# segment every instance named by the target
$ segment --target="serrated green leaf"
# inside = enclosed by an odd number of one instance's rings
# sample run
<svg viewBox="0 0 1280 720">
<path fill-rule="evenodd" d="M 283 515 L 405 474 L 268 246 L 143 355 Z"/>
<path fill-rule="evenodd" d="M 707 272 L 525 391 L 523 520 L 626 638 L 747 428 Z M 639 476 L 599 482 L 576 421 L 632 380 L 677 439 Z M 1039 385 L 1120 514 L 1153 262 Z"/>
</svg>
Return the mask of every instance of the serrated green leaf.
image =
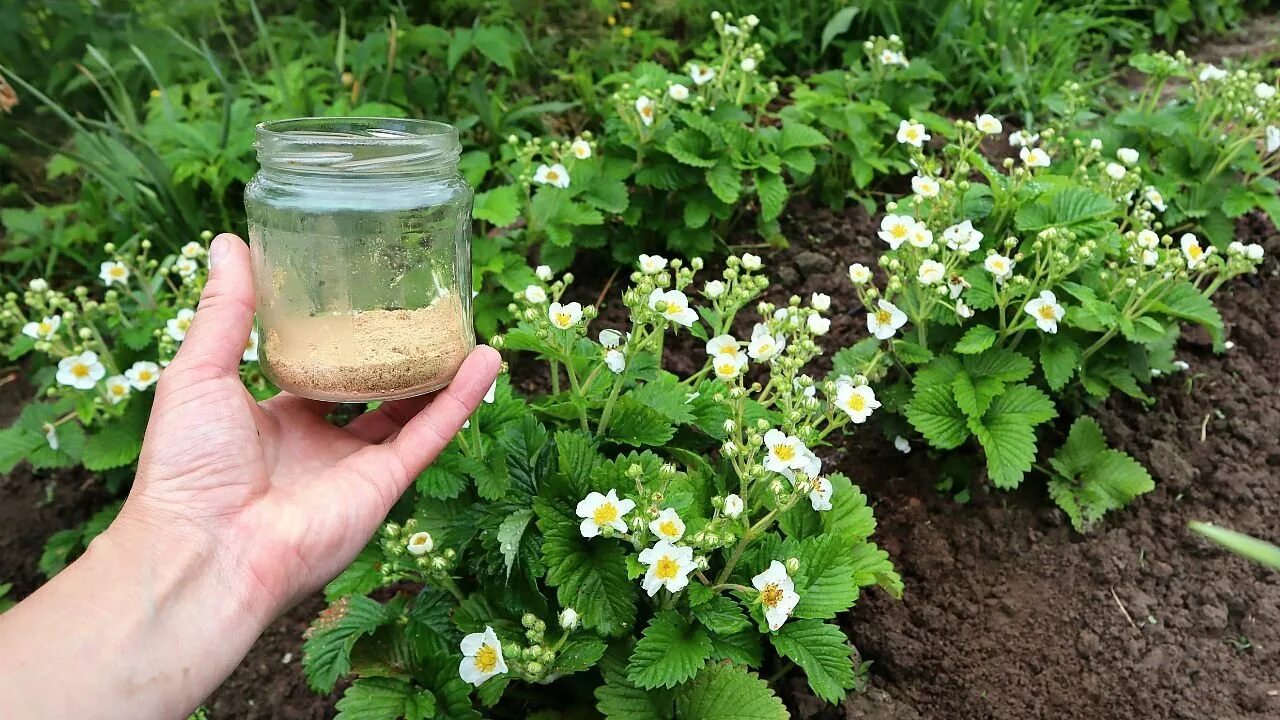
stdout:
<svg viewBox="0 0 1280 720">
<path fill-rule="evenodd" d="M 732 665 L 709 665 L 702 670 L 695 679 L 682 689 L 676 698 L 676 717 L 680 720 L 786 720 L 789 716 L 785 707 L 766 683 L 755 674 L 741 667 Z"/>
<path fill-rule="evenodd" d="M 802 577 L 796 589 L 800 599 L 792 615 L 798 618 L 830 618 L 849 609 L 859 596 L 859 588 L 855 582 L 849 547 L 844 539 L 831 534 L 803 540 L 797 556 L 800 562 L 799 573 Z"/>
<path fill-rule="evenodd" d="M 497 227 L 506 227 L 513 224 L 520 217 L 523 199 L 519 193 L 516 185 L 505 185 L 480 193 L 476 194 L 472 214 L 475 219 L 488 222 Z"/>
<path fill-rule="evenodd" d="M 1209 299 L 1188 282 L 1180 281 L 1170 288 L 1153 307 L 1153 311 L 1165 314 L 1181 320 L 1197 323 L 1209 331 L 1216 347 L 1221 347 L 1223 343 L 1223 324 L 1220 314 Z"/>
<path fill-rule="evenodd" d="M 597 449 L 592 435 L 576 430 L 560 430 L 555 433 L 555 443 L 557 454 L 557 467 L 575 495 L 584 496 L 588 490 L 591 475 L 603 460 Z"/>
<path fill-rule="evenodd" d="M 901 598 L 904 590 L 903 583 L 887 552 L 879 548 L 875 543 L 865 542 L 855 546 L 851 552 L 851 560 L 854 570 L 855 583 L 860 587 L 877 585 L 896 598 Z"/>
<path fill-rule="evenodd" d="M 988 326 L 976 325 L 967 331 L 961 339 L 955 345 L 955 352 L 963 354 L 974 354 L 982 352 L 990 348 L 994 343 L 997 337 L 997 332 Z"/>
<path fill-rule="evenodd" d="M 717 153 L 713 151 L 711 141 L 701 132 L 692 128 L 684 128 L 672 134 L 668 139 L 664 147 L 670 155 L 683 164 L 695 167 L 709 168 L 717 164 Z"/>
<path fill-rule="evenodd" d="M 693 615 L 705 627 L 715 633 L 722 635 L 729 635 L 751 626 L 751 622 L 745 615 L 740 605 L 731 598 L 721 595 L 716 595 L 706 602 L 692 608 Z"/>
<path fill-rule="evenodd" d="M 131 407 L 124 416 L 103 426 L 86 440 L 81 460 L 86 469 L 96 472 L 100 472 L 130 465 L 136 461 L 142 448 L 142 436 L 146 429 L 147 415 L 145 403 L 135 400 L 130 404 L 136 404 L 143 412 L 138 412 Z"/>
<path fill-rule="evenodd" d="M 1050 482 L 1050 495 L 1068 515 L 1077 531 L 1085 532 L 1108 511 L 1122 508 L 1138 496 L 1154 489 L 1154 482 L 1144 467 L 1126 453 L 1108 448 L 1101 427 L 1089 417 L 1080 417 L 1073 424 L 1067 440 L 1050 461 L 1051 466 L 1061 475 Z"/>
<path fill-rule="evenodd" d="M 663 371 L 653 380 L 631 390 L 627 395 L 637 402 L 656 411 L 673 423 L 692 423 L 696 417 L 687 399 L 690 390 L 674 374 Z"/>
<path fill-rule="evenodd" d="M 497 538 L 503 557 L 508 578 L 519 551 L 520 543 L 529 524 L 533 517 L 533 509 L 523 509 L 515 512 L 502 521 L 497 530 Z"/>
<path fill-rule="evenodd" d="M 763 653 L 761 642 L 762 637 L 756 628 L 752 627 L 727 636 L 717 635 L 712 635 L 712 659 L 718 661 L 727 661 L 741 665 L 756 667 L 762 663 Z"/>
<path fill-rule="evenodd" d="M 1048 386 L 1055 391 L 1063 389 L 1075 373 L 1081 361 L 1082 351 L 1077 343 L 1062 334 L 1045 336 L 1040 344 L 1040 362 Z"/>
<path fill-rule="evenodd" d="M 694 677 L 705 664 L 712 651 L 712 644 L 705 630 L 700 626 L 689 623 L 675 611 L 667 610 L 655 615 L 643 632 L 628 665 L 628 680 L 643 689 L 672 688 Z"/>
<path fill-rule="evenodd" d="M 606 434 L 611 441 L 639 447 L 648 446 L 662 446 L 674 436 L 675 428 L 660 412 L 639 402 L 630 394 L 625 394 L 617 401 Z"/>
<path fill-rule="evenodd" d="M 382 576 L 379 567 L 383 555 L 377 543 L 372 543 L 364 548 L 348 567 L 324 587 L 325 599 L 331 602 L 343 596 L 352 594 L 363 595 L 382 585 Z"/>
<path fill-rule="evenodd" d="M 637 687 L 626 679 L 626 659 L 623 655 L 624 650 L 630 652 L 627 646 L 614 646 L 600 662 L 604 683 L 596 688 L 597 710 L 609 720 L 670 720 L 673 716 L 673 697 L 669 690 L 645 690 Z"/>
<path fill-rule="evenodd" d="M 418 477 L 415 482 L 416 491 L 427 497 L 437 499 L 452 499 L 458 497 L 468 484 L 468 479 L 464 472 L 464 460 L 454 444 L 441 453 Z"/>
<path fill-rule="evenodd" d="M 935 447 L 941 449 L 953 449 L 963 444 L 970 434 L 965 413 L 956 402 L 952 388 L 948 386 L 927 386 L 917 390 L 906 409 L 907 418 L 911 425 Z"/>
<path fill-rule="evenodd" d="M 635 621 L 637 587 L 627 578 L 626 565 L 627 553 L 620 544 L 599 538 L 591 540 L 581 537 L 578 520 L 556 500 L 539 497 L 534 506 L 539 529 L 543 532 L 542 553 L 547 569 L 547 582 L 557 589 L 557 596 L 561 607 L 573 607 L 579 614 L 584 627 L 594 628 L 607 635 L 620 633 Z"/>
<path fill-rule="evenodd" d="M 1120 327 L 1125 338 L 1137 343 L 1143 344 L 1162 341 L 1166 334 L 1166 329 L 1162 324 L 1150 317 L 1139 317 L 1130 321 L 1126 318 L 1121 318 Z"/>
<path fill-rule="evenodd" d="M 956 403 L 969 418 L 979 418 L 986 412 L 992 401 L 1004 388 L 1004 384 L 996 377 L 984 375 L 973 376 L 967 371 L 962 371 L 955 376 L 952 386 Z"/>
<path fill-rule="evenodd" d="M 966 371 L 975 378 L 989 378 L 1004 383 L 1014 383 L 1025 379 L 1033 372 L 1034 366 L 1026 356 L 1014 351 L 999 348 L 988 350 L 978 354 L 964 357 L 961 362 Z"/>
<path fill-rule="evenodd" d="M 792 660 L 805 671 L 810 686 L 818 697 L 832 703 L 838 703 L 855 684 L 854 668 L 848 639 L 839 628 L 819 620 L 802 619 L 790 621 L 769 638 L 779 654 Z"/>
<path fill-rule="evenodd" d="M 1015 414 L 990 416 L 990 414 L 980 422 L 971 422 L 970 428 L 982 446 L 986 455 L 988 476 L 996 486 L 1006 490 L 1017 487 L 1021 482 L 1026 472 L 1030 470 L 1036 457 L 1036 439 L 1034 429 L 1021 415 Z"/>
<path fill-rule="evenodd" d="M 822 146 L 828 144 L 828 139 L 824 133 L 813 127 L 799 122 L 785 122 L 780 132 L 779 139 L 779 150 L 784 152 L 796 148 L 805 148 Z"/>
<path fill-rule="evenodd" d="M 766 172 L 758 171 L 755 176 L 755 185 L 761 208 L 761 219 L 766 222 L 775 220 L 781 213 L 787 202 L 789 194 L 786 184 L 780 175 Z"/>
<path fill-rule="evenodd" d="M 331 692 L 338 678 L 347 673 L 351 669 L 350 658 L 352 649 L 359 638 L 372 633 L 390 619 L 384 606 L 364 596 L 353 595 L 344 597 L 332 604 L 318 616 L 306 633 L 303 651 L 303 668 L 310 687 L 321 694 Z"/>
<path fill-rule="evenodd" d="M 902 362 L 909 365 L 913 365 L 927 363 L 934 359 L 934 355 L 929 349 L 922 346 L 917 343 L 905 340 L 898 339 L 893 341 L 893 348 L 894 352 Z"/>
<path fill-rule="evenodd" d="M 427 720 L 435 715 L 435 697 L 428 691 L 418 689 L 402 679 L 386 677 L 357 678 L 334 707 L 339 711 L 335 720 Z"/>
<path fill-rule="evenodd" d="M 1016 417 L 1029 425 L 1038 425 L 1057 416 L 1056 409 L 1051 399 L 1039 389 L 1026 384 L 1017 384 L 1008 387 L 1005 392 L 993 400 L 986 416 L 987 421 L 998 416 Z"/>
<path fill-rule="evenodd" d="M 565 674 L 583 671 L 592 667 L 600 660 L 607 648 L 606 644 L 598 638 L 582 636 L 571 639 L 563 646 L 557 655 L 554 666 L 555 672 Z"/>
<path fill-rule="evenodd" d="M 742 181 L 741 172 L 726 160 L 722 160 L 717 164 L 706 171 L 705 178 L 707 185 L 715 196 L 723 202 L 730 204 L 736 203 L 742 192 Z"/>
</svg>

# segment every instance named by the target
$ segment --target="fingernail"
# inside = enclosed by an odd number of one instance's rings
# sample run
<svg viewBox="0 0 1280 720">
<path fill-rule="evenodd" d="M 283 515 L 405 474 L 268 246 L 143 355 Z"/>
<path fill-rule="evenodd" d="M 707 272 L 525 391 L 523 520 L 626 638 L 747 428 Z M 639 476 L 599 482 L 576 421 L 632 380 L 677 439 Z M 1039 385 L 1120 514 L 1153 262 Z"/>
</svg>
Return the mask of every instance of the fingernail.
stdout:
<svg viewBox="0 0 1280 720">
<path fill-rule="evenodd" d="M 212 242 L 209 253 L 209 264 L 211 271 L 224 258 L 228 249 L 228 239 L 222 235 L 218 235 Z"/>
</svg>

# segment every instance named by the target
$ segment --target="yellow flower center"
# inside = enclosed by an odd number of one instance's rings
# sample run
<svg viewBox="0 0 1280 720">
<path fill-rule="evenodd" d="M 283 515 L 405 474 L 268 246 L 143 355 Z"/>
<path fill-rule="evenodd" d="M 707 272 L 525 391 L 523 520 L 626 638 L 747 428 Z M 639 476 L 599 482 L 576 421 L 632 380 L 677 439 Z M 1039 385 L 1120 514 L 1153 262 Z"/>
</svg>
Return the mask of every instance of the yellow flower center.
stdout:
<svg viewBox="0 0 1280 720">
<path fill-rule="evenodd" d="M 866 400 L 860 395 L 855 393 L 849 396 L 847 403 L 847 407 L 854 412 L 860 412 L 866 409 Z"/>
<path fill-rule="evenodd" d="M 149 382 L 153 376 L 150 370 L 142 370 L 137 373 L 137 377 L 140 382 Z"/>
<path fill-rule="evenodd" d="M 554 170 L 549 170 L 546 175 L 547 180 L 551 182 L 556 182 L 559 178 L 559 174 Z"/>
<path fill-rule="evenodd" d="M 777 583 L 769 583 L 760 593 L 760 598 L 762 603 L 769 608 L 774 608 L 781 602 L 784 594 L 783 590 Z"/>
<path fill-rule="evenodd" d="M 735 364 L 730 362 L 725 362 L 718 365 L 717 372 L 721 375 L 731 375 L 736 374 L 737 368 Z"/>
<path fill-rule="evenodd" d="M 109 272 L 112 277 L 119 278 L 123 277 L 125 274 L 125 270 L 123 266 L 116 265 L 112 267 Z"/>
<path fill-rule="evenodd" d="M 126 392 L 127 388 L 123 385 L 114 385 L 110 388 L 110 392 L 115 396 L 123 396 Z"/>
<path fill-rule="evenodd" d="M 606 502 L 597 507 L 593 514 L 593 520 L 598 525 L 605 525 L 613 522 L 618 519 L 618 514 L 617 507 L 612 503 Z"/>
<path fill-rule="evenodd" d="M 995 272 L 1002 273 L 1005 271 L 1006 267 L 1005 263 L 1001 261 L 996 261 L 991 264 L 992 268 Z"/>
<path fill-rule="evenodd" d="M 555 316 L 555 321 L 558 326 L 564 328 L 572 324 L 570 315 L 565 312 L 558 312 Z"/>
<path fill-rule="evenodd" d="M 1188 256 L 1193 260 L 1199 259 L 1203 255 L 1203 250 L 1197 245 L 1189 245 L 1187 252 Z"/>
<path fill-rule="evenodd" d="M 909 127 L 906 132 L 906 135 L 909 140 L 916 140 L 919 136 L 919 131 L 913 127 Z"/>
<path fill-rule="evenodd" d="M 890 312 L 882 309 L 876 311 L 875 316 L 879 324 L 888 324 L 892 321 L 892 316 Z"/>
<path fill-rule="evenodd" d="M 663 556 L 657 562 L 655 566 L 655 574 L 658 579 L 663 580 L 669 580 L 675 578 L 679 572 L 679 564 L 674 560 L 668 556 Z"/>
<path fill-rule="evenodd" d="M 907 228 L 903 224 L 898 224 L 890 227 L 890 234 L 894 237 L 900 239 L 907 237 Z"/>
<path fill-rule="evenodd" d="M 426 538 L 422 537 L 416 537 L 411 539 L 410 544 L 414 546 L 420 546 L 426 544 Z"/>
<path fill-rule="evenodd" d="M 796 455 L 795 449 L 791 445 L 784 444 L 775 446 L 774 453 L 777 458 L 785 462 L 794 459 Z"/>
<path fill-rule="evenodd" d="M 90 374 L 90 367 L 82 363 L 75 363 L 71 369 L 72 375 L 78 378 L 88 377 Z"/>
<path fill-rule="evenodd" d="M 52 328 L 51 324 L 46 321 L 43 321 L 38 324 L 38 330 L 40 334 L 48 335 L 52 332 Z"/>
<path fill-rule="evenodd" d="M 1056 320 L 1056 316 L 1054 308 L 1047 304 L 1040 307 L 1038 313 L 1041 318 L 1045 320 Z"/>
<path fill-rule="evenodd" d="M 680 533 L 674 521 L 670 520 L 666 520 L 659 525 L 659 530 L 661 534 L 668 536 L 674 536 Z"/>
<path fill-rule="evenodd" d="M 640 111 L 643 116 L 647 118 L 652 117 L 653 113 L 653 109 L 651 105 L 644 105 Z"/>
<path fill-rule="evenodd" d="M 474 658 L 474 665 L 477 670 L 483 673 L 490 673 L 494 672 L 497 666 L 498 658 L 497 650 L 492 646 L 485 644 L 480 647 Z"/>
</svg>

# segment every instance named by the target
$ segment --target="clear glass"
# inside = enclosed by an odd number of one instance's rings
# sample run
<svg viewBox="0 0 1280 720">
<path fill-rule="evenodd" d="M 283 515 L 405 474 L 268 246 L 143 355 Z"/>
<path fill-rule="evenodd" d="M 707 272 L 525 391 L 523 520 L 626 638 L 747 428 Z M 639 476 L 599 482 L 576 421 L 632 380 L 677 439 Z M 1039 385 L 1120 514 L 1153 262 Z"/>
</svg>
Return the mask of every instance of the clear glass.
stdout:
<svg viewBox="0 0 1280 720">
<path fill-rule="evenodd" d="M 266 376 L 282 389 L 312 399 L 350 403 L 398 399 L 431 392 L 447 385 L 474 344 L 470 257 L 472 190 L 457 170 L 460 146 L 456 129 L 443 123 L 389 118 L 305 118 L 258 124 L 256 145 L 260 168 L 245 191 L 256 290 L 260 364 Z"/>
</svg>

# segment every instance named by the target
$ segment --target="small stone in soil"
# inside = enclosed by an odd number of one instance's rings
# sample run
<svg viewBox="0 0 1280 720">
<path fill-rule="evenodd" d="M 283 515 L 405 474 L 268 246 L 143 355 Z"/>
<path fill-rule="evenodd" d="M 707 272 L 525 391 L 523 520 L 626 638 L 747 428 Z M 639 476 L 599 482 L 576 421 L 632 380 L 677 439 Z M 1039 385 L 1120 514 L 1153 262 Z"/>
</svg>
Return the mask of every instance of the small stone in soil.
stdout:
<svg viewBox="0 0 1280 720">
<path fill-rule="evenodd" d="M 804 251 L 797 254 L 794 259 L 796 267 L 801 274 L 805 276 L 830 272 L 833 266 L 832 261 L 827 255 L 811 251 Z"/>
</svg>

